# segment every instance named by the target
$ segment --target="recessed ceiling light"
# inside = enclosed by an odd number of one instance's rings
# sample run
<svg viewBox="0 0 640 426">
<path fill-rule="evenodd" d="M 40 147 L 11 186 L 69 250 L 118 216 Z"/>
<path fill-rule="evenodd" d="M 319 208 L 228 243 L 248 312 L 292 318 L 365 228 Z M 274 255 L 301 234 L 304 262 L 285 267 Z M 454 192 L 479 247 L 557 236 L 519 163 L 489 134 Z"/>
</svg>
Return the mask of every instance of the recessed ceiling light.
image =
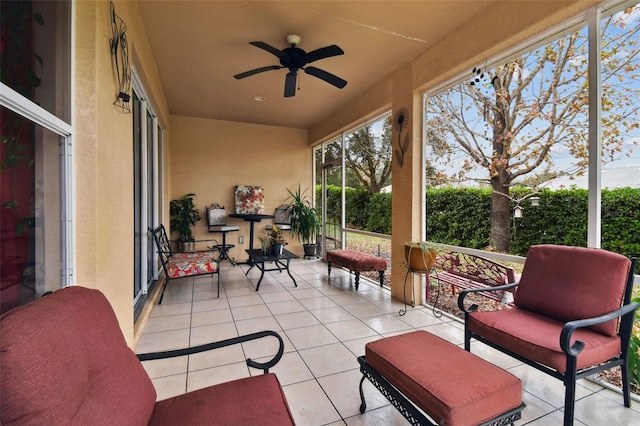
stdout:
<svg viewBox="0 0 640 426">
<path fill-rule="evenodd" d="M 258 102 L 262 102 L 266 100 L 266 97 L 262 96 L 256 96 L 255 95 L 254 100 Z"/>
</svg>

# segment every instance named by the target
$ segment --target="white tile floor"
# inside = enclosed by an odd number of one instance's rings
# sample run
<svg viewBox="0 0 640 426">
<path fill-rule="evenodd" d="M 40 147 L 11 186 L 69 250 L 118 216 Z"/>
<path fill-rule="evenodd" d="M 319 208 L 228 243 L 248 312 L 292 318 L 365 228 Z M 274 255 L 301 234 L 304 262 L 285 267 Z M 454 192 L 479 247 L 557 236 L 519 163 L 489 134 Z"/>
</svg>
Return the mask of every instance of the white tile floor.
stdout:
<svg viewBox="0 0 640 426">
<path fill-rule="evenodd" d="M 222 264 L 220 298 L 216 297 L 216 290 L 210 277 L 188 278 L 172 281 L 166 291 L 163 304 L 155 306 L 135 351 L 140 353 L 188 347 L 266 329 L 278 331 L 285 341 L 285 354 L 273 371 L 279 376 L 297 425 L 403 425 L 408 423 L 373 386 L 366 382 L 367 411 L 360 415 L 358 386 L 361 376 L 355 356 L 364 354 L 364 343 L 383 337 L 423 328 L 460 346 L 463 342 L 463 323 L 445 316 L 436 319 L 429 307 L 410 308 L 405 316 L 397 315 L 403 305 L 375 283 L 361 279 L 359 291 L 355 291 L 352 274 L 334 267 L 330 280 L 327 276 L 326 264 L 318 260 L 294 260 L 290 268 L 298 284 L 296 289 L 287 273 L 266 273 L 258 293 L 254 289 L 260 274 L 255 268 L 245 277 L 246 265 L 233 267 L 227 261 Z M 151 377 L 161 399 L 218 383 L 262 373 L 246 366 L 244 358 L 267 359 L 276 351 L 274 342 L 257 341 L 186 357 L 145 362 L 144 366 Z M 522 380 L 524 389 L 523 398 L 527 406 L 519 425 L 561 425 L 564 390 L 562 383 L 480 343 L 472 343 L 472 352 L 511 372 Z M 625 425 L 640 424 L 640 402 L 634 401 L 630 410 L 622 406 L 622 396 L 590 381 L 581 380 L 578 385 L 575 420 L 575 425 Z"/>
</svg>

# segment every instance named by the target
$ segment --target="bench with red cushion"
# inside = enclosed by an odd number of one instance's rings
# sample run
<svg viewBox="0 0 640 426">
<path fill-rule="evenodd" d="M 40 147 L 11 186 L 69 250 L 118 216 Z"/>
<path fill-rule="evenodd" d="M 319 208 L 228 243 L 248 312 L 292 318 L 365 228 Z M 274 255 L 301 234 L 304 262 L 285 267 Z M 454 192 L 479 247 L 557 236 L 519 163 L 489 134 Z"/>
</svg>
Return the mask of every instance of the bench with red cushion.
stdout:
<svg viewBox="0 0 640 426">
<path fill-rule="evenodd" d="M 326 259 L 328 263 L 328 274 L 331 275 L 331 268 L 332 264 L 346 268 L 355 273 L 355 285 L 357 291 L 359 284 L 359 276 L 360 272 L 369 271 L 378 271 L 379 275 L 380 285 L 382 287 L 384 283 L 384 272 L 387 268 L 387 261 L 383 258 L 355 250 L 347 249 L 343 250 L 335 250 L 327 251 L 326 255 Z"/>
<path fill-rule="evenodd" d="M 444 425 L 508 424 L 521 418 L 521 412 L 525 405 L 522 401 L 522 385 L 520 379 L 492 364 L 433 334 L 421 330 L 366 343 L 365 355 L 358 358 L 363 376 L 360 383 L 361 413 L 367 410 L 362 386 L 366 377 L 412 424 Z M 428 419 L 416 407 L 428 414 Z"/>
</svg>

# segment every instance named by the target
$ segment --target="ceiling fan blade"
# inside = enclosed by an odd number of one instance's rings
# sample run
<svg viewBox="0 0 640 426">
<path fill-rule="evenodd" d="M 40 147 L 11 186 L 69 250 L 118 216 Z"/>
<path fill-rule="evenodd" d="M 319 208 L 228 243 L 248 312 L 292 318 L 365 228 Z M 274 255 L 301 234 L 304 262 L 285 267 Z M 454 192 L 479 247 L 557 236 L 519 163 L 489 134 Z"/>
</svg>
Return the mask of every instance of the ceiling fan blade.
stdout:
<svg viewBox="0 0 640 426">
<path fill-rule="evenodd" d="M 296 72 L 290 71 L 292 72 L 287 73 L 285 81 L 284 97 L 290 97 L 295 96 L 296 90 L 296 88 L 297 72 Z"/>
<path fill-rule="evenodd" d="M 306 58 L 306 62 L 309 63 L 322 59 L 330 57 L 344 54 L 344 52 L 341 48 L 336 45 L 330 45 L 307 53 Z"/>
<path fill-rule="evenodd" d="M 282 51 L 266 43 L 258 41 L 248 43 L 259 48 L 263 49 L 279 58 L 282 58 L 286 56 Z"/>
<path fill-rule="evenodd" d="M 310 66 L 304 69 L 305 73 L 309 74 L 318 78 L 341 89 L 347 85 L 347 81 L 344 80 L 330 73 L 318 68 Z"/>
<path fill-rule="evenodd" d="M 235 75 L 234 74 L 234 78 L 238 79 L 242 79 L 262 72 L 284 68 L 281 66 L 277 66 L 273 65 L 275 66 L 268 66 L 259 68 L 245 72 Z"/>
</svg>

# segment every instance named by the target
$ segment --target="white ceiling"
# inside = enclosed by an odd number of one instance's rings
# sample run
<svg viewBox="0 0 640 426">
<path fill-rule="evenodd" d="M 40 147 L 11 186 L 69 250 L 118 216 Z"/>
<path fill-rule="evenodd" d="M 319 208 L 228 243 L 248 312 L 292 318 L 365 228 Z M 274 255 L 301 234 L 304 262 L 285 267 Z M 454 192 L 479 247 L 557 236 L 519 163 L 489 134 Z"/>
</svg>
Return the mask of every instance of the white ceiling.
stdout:
<svg viewBox="0 0 640 426">
<path fill-rule="evenodd" d="M 171 114 L 300 128 L 309 128 L 438 41 L 480 14 L 487 13 L 495 0 L 361 1 L 141 1 L 139 5 Z M 345 89 L 339 89 L 300 71 L 298 78 L 300 88 L 295 97 L 283 98 L 286 69 L 269 71 L 240 80 L 233 79 L 233 75 L 260 67 L 279 64 L 276 57 L 262 49 L 249 45 L 249 41 L 261 41 L 280 49 L 286 48 L 285 36 L 295 33 L 301 37 L 300 48 L 308 52 L 332 44 L 340 46 L 346 54 L 317 61 L 313 65 L 349 81 Z M 254 101 L 257 95 L 267 99 L 262 102 Z"/>
</svg>

